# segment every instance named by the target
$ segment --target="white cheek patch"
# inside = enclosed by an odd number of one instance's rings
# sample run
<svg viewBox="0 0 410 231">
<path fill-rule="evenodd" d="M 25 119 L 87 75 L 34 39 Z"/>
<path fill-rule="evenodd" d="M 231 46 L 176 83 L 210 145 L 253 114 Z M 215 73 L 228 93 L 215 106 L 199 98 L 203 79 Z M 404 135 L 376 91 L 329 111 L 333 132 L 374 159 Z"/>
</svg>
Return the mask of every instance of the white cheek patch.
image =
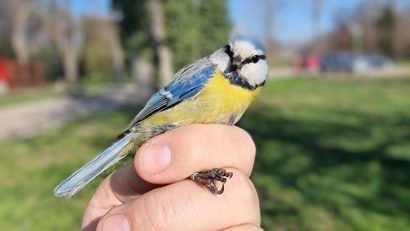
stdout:
<svg viewBox="0 0 410 231">
<path fill-rule="evenodd" d="M 226 54 L 224 49 L 220 49 L 215 52 L 209 57 L 212 63 L 216 64 L 218 68 L 222 72 L 227 68 L 230 61 L 230 59 L 228 55 Z"/>
<path fill-rule="evenodd" d="M 254 86 L 258 85 L 264 82 L 266 78 L 268 70 L 268 68 L 267 64 L 265 60 L 261 60 L 257 63 L 252 63 L 246 64 L 241 68 L 240 72 L 241 76 L 243 76 L 248 80 L 249 84 L 253 85 Z"/>
</svg>

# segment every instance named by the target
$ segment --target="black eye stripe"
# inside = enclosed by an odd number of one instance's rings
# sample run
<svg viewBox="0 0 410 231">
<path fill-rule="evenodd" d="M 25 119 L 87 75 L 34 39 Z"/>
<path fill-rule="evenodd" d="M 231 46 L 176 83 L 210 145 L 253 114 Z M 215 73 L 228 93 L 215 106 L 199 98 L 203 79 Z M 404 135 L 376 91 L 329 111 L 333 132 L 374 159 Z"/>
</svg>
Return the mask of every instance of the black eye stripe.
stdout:
<svg viewBox="0 0 410 231">
<path fill-rule="evenodd" d="M 246 58 L 242 63 L 243 64 L 253 63 L 257 63 L 260 60 L 265 60 L 266 58 L 266 56 L 264 55 L 254 55 L 254 56 Z"/>
</svg>

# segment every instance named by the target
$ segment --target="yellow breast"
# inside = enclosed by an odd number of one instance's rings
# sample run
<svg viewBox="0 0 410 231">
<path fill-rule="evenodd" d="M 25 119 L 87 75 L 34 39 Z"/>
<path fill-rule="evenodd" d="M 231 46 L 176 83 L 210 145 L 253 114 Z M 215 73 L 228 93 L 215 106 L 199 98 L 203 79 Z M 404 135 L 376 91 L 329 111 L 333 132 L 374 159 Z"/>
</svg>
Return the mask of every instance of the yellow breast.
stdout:
<svg viewBox="0 0 410 231">
<path fill-rule="evenodd" d="M 239 86 L 233 85 L 225 78 L 221 72 L 217 71 L 204 88 L 197 96 L 189 100 L 180 103 L 174 107 L 158 113 L 147 119 L 142 122 L 141 125 L 156 125 L 174 123 L 178 123 L 181 125 L 193 123 L 230 123 L 227 121 L 233 118 L 240 119 L 239 118 L 250 104 L 260 92 L 260 88 L 253 90 L 246 89 Z"/>
</svg>

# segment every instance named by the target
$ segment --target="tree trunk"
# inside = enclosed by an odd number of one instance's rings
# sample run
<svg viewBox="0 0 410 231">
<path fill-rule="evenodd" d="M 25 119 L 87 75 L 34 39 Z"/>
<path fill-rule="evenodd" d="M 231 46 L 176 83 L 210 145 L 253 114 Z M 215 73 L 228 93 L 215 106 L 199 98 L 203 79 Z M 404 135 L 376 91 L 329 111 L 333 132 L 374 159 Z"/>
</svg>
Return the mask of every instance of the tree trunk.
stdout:
<svg viewBox="0 0 410 231">
<path fill-rule="evenodd" d="M 161 45 L 157 47 L 159 60 L 159 64 L 160 76 L 161 86 L 164 86 L 171 81 L 173 76 L 172 59 L 172 55 L 171 50 L 168 46 L 164 45 Z"/>
<path fill-rule="evenodd" d="M 276 10 L 277 4 L 276 0 L 268 0 L 264 3 L 266 4 L 265 13 L 265 22 L 264 26 L 265 38 L 266 54 L 268 58 L 268 63 L 272 63 L 275 51 L 275 47 L 273 35 L 275 27 L 276 20 L 276 16 L 277 8 Z"/>
<path fill-rule="evenodd" d="M 133 78 L 136 82 L 138 87 L 138 91 L 141 93 L 143 98 L 148 97 L 153 94 L 153 90 L 155 89 L 153 78 L 153 68 L 154 70 L 152 63 L 140 58 L 135 58 L 132 62 L 132 76 Z"/>
<path fill-rule="evenodd" d="M 27 20 L 31 10 L 32 10 L 33 4 L 32 0 L 24 0 L 26 1 L 18 0 L 11 0 L 13 12 L 12 19 L 12 33 L 11 38 L 12 44 L 17 60 L 17 61 L 20 66 L 24 66 L 28 62 L 29 58 L 29 53 L 27 43 L 27 39 L 25 33 L 25 28 Z"/>
<path fill-rule="evenodd" d="M 71 85 L 73 85 L 77 83 L 78 79 L 78 59 L 77 52 L 73 49 L 69 49 L 69 48 L 63 53 L 65 53 L 63 58 L 64 60 L 64 72 L 66 81 Z"/>
<path fill-rule="evenodd" d="M 51 8 L 50 11 L 53 16 L 49 28 L 56 43 L 60 53 L 63 61 L 64 75 L 65 80 L 68 84 L 73 85 L 78 82 L 78 44 L 75 42 L 77 34 L 77 29 L 74 21 L 71 15 L 70 6 L 70 0 L 64 0 L 64 9 Z"/>
<path fill-rule="evenodd" d="M 114 75 L 115 80 L 120 81 L 123 79 L 124 69 L 124 55 L 119 36 L 119 34 L 114 22 L 111 19 L 108 23 L 109 27 L 110 28 L 105 31 L 107 32 L 107 36 L 110 48 L 111 57 Z"/>
<path fill-rule="evenodd" d="M 313 22 L 312 31 L 312 39 L 317 42 L 313 42 L 313 52 L 319 55 L 322 51 L 322 47 L 323 45 L 320 40 L 322 39 L 321 22 L 322 11 L 323 5 L 323 0 L 313 0 L 312 13 L 312 24 Z"/>
<path fill-rule="evenodd" d="M 166 43 L 166 37 L 164 17 L 164 13 L 161 0 L 147 0 L 147 10 L 150 20 L 150 29 L 154 40 L 156 45 L 156 51 L 158 59 L 159 71 L 160 85 L 163 86 L 171 80 L 173 75 L 172 64 L 172 54 L 170 49 Z"/>
</svg>

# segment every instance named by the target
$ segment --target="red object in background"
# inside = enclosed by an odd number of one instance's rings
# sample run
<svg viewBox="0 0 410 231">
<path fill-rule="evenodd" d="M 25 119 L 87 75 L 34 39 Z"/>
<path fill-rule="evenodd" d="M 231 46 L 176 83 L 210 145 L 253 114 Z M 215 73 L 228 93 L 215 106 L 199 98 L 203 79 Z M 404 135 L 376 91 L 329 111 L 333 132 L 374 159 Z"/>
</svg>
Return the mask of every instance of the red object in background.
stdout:
<svg viewBox="0 0 410 231">
<path fill-rule="evenodd" d="M 318 57 L 313 55 L 310 55 L 305 57 L 302 62 L 302 69 L 310 71 L 315 71 L 319 70 L 320 66 L 320 61 Z"/>
<path fill-rule="evenodd" d="M 0 82 L 2 82 L 6 84 L 8 87 L 10 84 L 10 75 L 8 69 L 8 61 L 5 59 L 0 59 Z"/>
<path fill-rule="evenodd" d="M 44 74 L 42 64 L 38 62 L 30 62 L 24 65 L 18 65 L 15 61 L 8 59 L 0 58 L 0 82 L 6 85 L 6 87 L 10 90 L 25 88 L 37 87 L 43 85 L 44 81 Z"/>
</svg>

